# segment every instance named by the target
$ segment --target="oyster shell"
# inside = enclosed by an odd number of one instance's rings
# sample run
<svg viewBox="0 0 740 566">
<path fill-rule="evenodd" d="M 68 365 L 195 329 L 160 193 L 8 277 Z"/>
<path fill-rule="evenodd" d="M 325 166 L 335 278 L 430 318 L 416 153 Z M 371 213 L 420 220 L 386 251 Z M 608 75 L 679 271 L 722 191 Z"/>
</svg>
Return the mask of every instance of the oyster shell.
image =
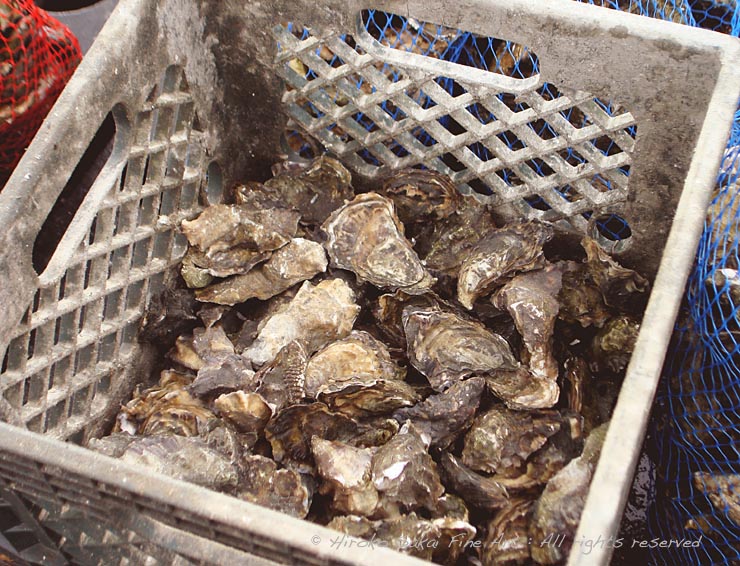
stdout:
<svg viewBox="0 0 740 566">
<path fill-rule="evenodd" d="M 510 313 L 530 355 L 529 365 L 533 377 L 556 381 L 560 370 L 552 352 L 552 341 L 555 323 L 559 309 L 557 296 L 561 288 L 561 273 L 557 266 L 551 265 L 542 270 L 528 272 L 515 276 L 494 295 L 492 302 L 495 306 Z"/>
<path fill-rule="evenodd" d="M 375 487 L 381 495 L 381 511 L 389 516 L 422 508 L 430 510 L 435 508 L 439 499 L 444 492 L 434 461 L 427 451 L 428 445 L 417 430 L 408 422 L 401 427 L 399 433 L 378 449 L 372 461 L 372 480 Z"/>
<path fill-rule="evenodd" d="M 402 380 L 405 376 L 405 370 L 397 365 L 392 359 L 386 346 L 365 331 L 352 331 L 346 338 L 330 343 L 312 357 L 307 364 L 305 386 L 307 396 L 314 398 L 327 386 L 335 388 L 339 383 L 351 381 L 355 383 L 360 379 L 375 380 L 379 379 Z"/>
<path fill-rule="evenodd" d="M 726 516 L 737 525 L 740 526 L 740 475 L 736 474 L 717 474 L 709 472 L 695 472 L 693 475 L 693 483 L 695 487 L 708 497 L 712 504 L 718 512 Z"/>
<path fill-rule="evenodd" d="M 375 193 L 368 193 L 360 195 L 333 213 L 321 227 L 327 235 L 326 247 L 333 266 L 352 271 L 360 279 L 380 288 L 401 289 L 410 294 L 419 294 L 429 289 L 434 281 L 404 236 L 404 228 L 396 216 L 392 201 Z"/>
<path fill-rule="evenodd" d="M 480 323 L 464 319 L 460 316 L 435 309 L 425 309 L 408 306 L 403 312 L 403 323 L 408 344 L 408 357 L 411 364 L 425 376 L 436 391 L 442 391 L 467 376 L 474 374 L 487 373 L 500 368 L 515 369 L 519 365 L 505 339 L 489 331 Z"/>
<path fill-rule="evenodd" d="M 300 403 L 305 395 L 305 374 L 307 363 L 307 354 L 299 341 L 292 341 L 280 350 L 275 359 L 269 364 L 263 366 L 255 377 L 260 383 L 257 391 L 267 402 L 275 413 L 285 407 Z"/>
<path fill-rule="evenodd" d="M 189 386 L 188 391 L 201 398 L 208 398 L 218 395 L 238 390 L 252 390 L 256 387 L 257 381 L 255 373 L 251 368 L 251 364 L 236 354 L 228 354 L 221 357 L 210 359 L 208 363 L 199 369 L 197 376 Z"/>
<path fill-rule="evenodd" d="M 351 175 L 347 169 L 336 159 L 323 155 L 314 160 L 308 167 L 297 172 L 284 172 L 263 183 L 270 197 L 274 198 L 283 204 L 301 211 L 302 221 L 308 224 L 320 224 L 337 208 L 346 200 L 352 198 Z"/>
<path fill-rule="evenodd" d="M 476 299 L 492 290 L 506 278 L 517 272 L 532 270 L 544 266 L 544 257 L 542 247 L 554 234 L 552 227 L 539 223 L 531 222 L 507 226 L 491 232 L 482 238 L 474 247 L 461 265 L 458 277 L 457 293 L 459 302 L 470 311 Z"/>
<path fill-rule="evenodd" d="M 306 518 L 311 504 L 313 494 L 305 478 L 300 474 L 292 470 L 277 468 L 277 464 L 271 459 L 258 455 L 247 455 L 242 459 L 243 480 L 239 485 L 237 496 L 242 499 L 299 518 Z"/>
<path fill-rule="evenodd" d="M 272 415 L 272 411 L 262 396 L 256 393 L 246 393 L 242 391 L 236 391 L 231 393 L 224 394 L 215 399 L 214 404 L 216 411 L 228 421 L 233 424 L 237 431 L 244 433 L 253 433 L 260 434 Z"/>
<path fill-rule="evenodd" d="M 183 221 L 181 227 L 191 246 L 208 255 L 238 247 L 259 252 L 263 252 L 275 250 L 287 244 L 296 234 L 300 213 L 283 208 L 278 208 L 267 210 L 257 210 L 241 205 L 216 204 L 206 208 L 196 219 Z"/>
<path fill-rule="evenodd" d="M 212 489 L 227 490 L 235 488 L 238 482 L 237 468 L 221 453 L 207 445 L 205 441 L 197 437 L 187 437 L 168 434 L 137 438 L 131 442 L 121 457 L 123 461 L 147 467 L 155 471 L 180 480 L 186 481 Z"/>
<path fill-rule="evenodd" d="M 189 287 L 202 287 L 206 285 L 193 285 L 206 280 L 206 275 L 222 277 L 246 273 L 254 267 L 270 258 L 272 251 L 259 251 L 240 247 L 236 247 L 208 253 L 202 252 L 191 246 L 183 259 L 183 266 L 181 270 L 181 274 Z"/>
<path fill-rule="evenodd" d="M 318 397 L 319 401 L 326 403 L 331 409 L 351 417 L 355 418 L 387 414 L 403 407 L 410 407 L 419 402 L 420 397 L 413 387 L 402 381 L 393 379 L 354 377 L 343 381 L 328 383 L 321 388 Z"/>
<path fill-rule="evenodd" d="M 93 438 L 89 440 L 87 447 L 90 449 L 110 457 L 117 458 L 121 457 L 128 447 L 137 437 L 127 432 L 115 432 L 105 437 L 99 439 Z"/>
<path fill-rule="evenodd" d="M 463 463 L 472 469 L 489 473 L 505 471 L 514 468 L 519 468 L 531 454 L 543 446 L 549 437 L 556 433 L 560 428 L 560 417 L 556 411 L 536 411 L 528 412 L 516 411 L 500 406 L 495 406 L 478 416 L 466 435 L 462 456 Z"/>
<path fill-rule="evenodd" d="M 581 243 L 587 255 L 587 263 L 589 274 L 603 295 L 605 304 L 609 306 L 632 311 L 641 311 L 644 307 L 647 299 L 648 281 L 636 272 L 621 266 L 591 238 L 585 237 Z"/>
<path fill-rule="evenodd" d="M 193 259 L 193 254 L 188 250 L 183 258 L 180 273 L 187 287 L 192 289 L 202 288 L 207 286 L 213 281 L 214 276 L 209 273 L 207 269 L 197 266 Z"/>
<path fill-rule="evenodd" d="M 402 317 L 404 308 L 411 306 L 426 308 L 439 308 L 440 302 L 432 292 L 422 295 L 410 295 L 402 291 L 398 291 L 393 294 L 383 294 L 378 298 L 376 306 L 373 310 L 373 315 L 380 330 L 391 345 L 401 348 L 406 349 L 406 341 Z"/>
<path fill-rule="evenodd" d="M 436 547 L 433 553 L 432 559 L 435 563 L 448 565 L 452 566 L 458 563 L 469 542 L 473 540 L 478 530 L 467 521 L 451 517 L 442 517 L 431 520 L 433 524 L 440 532 L 440 536 L 436 543 Z"/>
<path fill-rule="evenodd" d="M 358 448 L 342 442 L 325 440 L 314 436 L 311 440 L 311 449 L 316 463 L 317 471 L 323 482 L 319 490 L 323 494 L 331 494 L 333 498 L 332 506 L 335 511 L 344 514 L 360 515 L 369 517 L 373 515 L 379 502 L 379 495 L 372 482 L 371 474 L 372 460 L 376 449 L 364 448 Z"/>
<path fill-rule="evenodd" d="M 294 238 L 287 244 L 273 253 L 267 261 L 258 267 L 242 275 L 237 275 L 226 280 L 195 291 L 196 300 L 226 305 L 234 305 L 252 298 L 266 300 L 284 291 L 297 283 L 310 279 L 318 273 L 325 271 L 327 264 L 325 252 L 320 244 L 300 238 Z"/>
<path fill-rule="evenodd" d="M 611 315 L 604 302 L 601 292 L 591 279 L 587 265 L 573 261 L 561 261 L 556 264 L 562 269 L 562 286 L 558 298 L 560 305 L 559 318 L 567 322 L 577 322 L 583 327 L 593 326 L 601 327 Z"/>
<path fill-rule="evenodd" d="M 617 373 L 625 369 L 629 362 L 639 333 L 640 323 L 636 320 L 628 316 L 618 316 L 608 321 L 597 333 L 592 340 L 590 352 L 590 366 L 593 372 L 601 373 L 608 370 Z"/>
<path fill-rule="evenodd" d="M 595 466 L 607 431 L 608 422 L 592 431 L 586 441 L 582 455 L 572 461 L 551 478 L 535 505 L 529 529 L 531 540 L 531 553 L 534 560 L 541 564 L 558 564 L 569 554 L 584 505 Z M 564 543 L 556 545 L 545 543 L 554 532 L 564 536 Z"/>
<path fill-rule="evenodd" d="M 520 498 L 514 498 L 503 507 L 487 525 L 487 533 L 482 546 L 481 557 L 482 563 L 488 566 L 523 566 L 531 563 L 531 556 L 529 546 L 528 526 L 532 513 L 534 502 L 528 499 Z"/>
<path fill-rule="evenodd" d="M 580 357 L 570 357 L 565 362 L 564 366 L 566 371 L 565 376 L 569 385 L 568 396 L 568 407 L 570 411 L 576 414 L 581 414 L 583 407 L 584 388 L 587 384 L 590 377 L 590 373 L 587 365 L 584 359 Z"/>
<path fill-rule="evenodd" d="M 405 169 L 396 172 L 384 182 L 381 192 L 393 201 L 399 218 L 404 225 L 426 222 L 430 220 L 444 218 L 450 216 L 456 209 L 461 197 L 455 186 L 447 176 L 432 170 Z"/>
<path fill-rule="evenodd" d="M 416 428 L 431 439 L 431 446 L 447 449 L 461 432 L 469 427 L 477 411 L 481 396 L 485 387 L 485 380 L 480 377 L 474 377 L 465 381 L 453 384 L 450 388 L 442 393 L 432 396 L 410 408 L 400 409 L 393 415 L 400 423 L 410 419 Z"/>
<path fill-rule="evenodd" d="M 445 485 L 451 490 L 458 494 L 473 507 L 485 510 L 494 510 L 505 506 L 509 500 L 508 492 L 502 483 L 494 479 L 480 475 L 466 467 L 458 458 L 448 452 L 442 452 L 439 457 L 440 470 Z"/>
<path fill-rule="evenodd" d="M 350 443 L 355 446 L 362 447 L 373 447 L 382 445 L 386 443 L 397 434 L 400 428 L 398 421 L 392 418 L 382 417 L 375 417 L 357 421 L 358 430 L 356 434 L 352 436 Z"/>
<path fill-rule="evenodd" d="M 257 339 L 241 354 L 259 366 L 272 361 L 280 350 L 294 340 L 300 341 L 308 353 L 313 353 L 326 344 L 349 335 L 361 308 L 354 301 L 354 293 L 348 285 L 340 279 L 331 279 L 320 282 L 315 287 L 309 282 L 304 282 L 293 300 L 261 323 Z"/>
<path fill-rule="evenodd" d="M 524 410 L 549 408 L 554 406 L 558 401 L 560 391 L 556 381 L 546 378 L 539 378 L 533 375 L 527 368 L 521 366 L 515 370 L 499 369 L 493 371 L 485 376 L 488 389 L 511 409 Z"/>
<path fill-rule="evenodd" d="M 293 405 L 282 410 L 265 426 L 265 436 L 272 448 L 273 456 L 276 461 L 305 472 L 312 472 L 314 465 L 310 449 L 310 443 L 313 436 L 327 440 L 336 440 L 347 441 L 356 434 L 358 426 L 353 420 L 341 414 L 330 411 L 326 405 L 317 402 L 309 405 Z"/>
</svg>

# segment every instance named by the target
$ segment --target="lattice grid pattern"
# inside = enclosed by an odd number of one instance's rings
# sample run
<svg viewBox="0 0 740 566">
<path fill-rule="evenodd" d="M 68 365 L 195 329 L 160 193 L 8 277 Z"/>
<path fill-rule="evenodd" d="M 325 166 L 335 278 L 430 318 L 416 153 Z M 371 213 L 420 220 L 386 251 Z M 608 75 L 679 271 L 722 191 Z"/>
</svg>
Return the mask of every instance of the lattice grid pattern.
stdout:
<svg viewBox="0 0 740 566">
<path fill-rule="evenodd" d="M 448 174 L 464 194 L 474 194 L 481 200 L 496 206 L 505 206 L 513 216 L 563 222 L 585 231 L 591 215 L 607 206 L 612 210 L 627 198 L 629 173 L 636 132 L 635 120 L 627 110 L 582 92 L 563 93 L 538 78 L 538 57 L 524 46 L 383 13 L 364 12 L 355 35 L 320 34 L 293 24 L 277 26 L 274 31 L 279 47 L 277 68 L 288 87 L 283 99 L 293 123 L 333 151 L 356 172 L 373 179 L 403 167 L 426 166 Z M 450 78 L 434 59 L 444 59 L 491 72 L 468 71 L 469 79 Z M 624 224 L 600 226 L 601 235 L 613 240 L 628 237 Z M 426 55 L 425 62 L 414 55 Z"/>
<path fill-rule="evenodd" d="M 106 194 L 90 227 L 80 226 L 80 219 L 74 219 L 67 232 L 86 230 L 85 236 L 67 263 L 68 267 L 62 276 L 49 284 L 42 284 L 8 348 L 0 375 L 0 391 L 30 430 L 67 439 L 79 434 L 109 410 L 113 395 L 125 386 L 127 370 L 138 356 L 137 339 L 138 325 L 149 297 L 161 288 L 165 271 L 180 260 L 185 250 L 184 237 L 175 230 L 182 218 L 191 217 L 200 209 L 199 196 L 204 166 L 192 99 L 180 68 L 170 67 L 158 89 L 152 92 L 151 102 L 136 115 L 133 124 L 133 138 L 123 172 L 115 185 L 101 188 Z M 88 198 L 99 188 L 93 187 Z"/>
</svg>

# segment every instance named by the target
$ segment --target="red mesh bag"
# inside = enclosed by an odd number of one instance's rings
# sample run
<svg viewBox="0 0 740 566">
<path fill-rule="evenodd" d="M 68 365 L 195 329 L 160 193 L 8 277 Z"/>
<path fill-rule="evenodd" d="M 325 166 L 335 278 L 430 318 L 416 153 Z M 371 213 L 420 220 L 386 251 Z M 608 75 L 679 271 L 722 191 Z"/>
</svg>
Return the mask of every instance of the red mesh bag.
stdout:
<svg viewBox="0 0 740 566">
<path fill-rule="evenodd" d="M 78 42 L 68 28 L 34 5 L 33 0 L 0 0 L 0 181 L 12 171 L 81 59 L 81 54 Z"/>
</svg>

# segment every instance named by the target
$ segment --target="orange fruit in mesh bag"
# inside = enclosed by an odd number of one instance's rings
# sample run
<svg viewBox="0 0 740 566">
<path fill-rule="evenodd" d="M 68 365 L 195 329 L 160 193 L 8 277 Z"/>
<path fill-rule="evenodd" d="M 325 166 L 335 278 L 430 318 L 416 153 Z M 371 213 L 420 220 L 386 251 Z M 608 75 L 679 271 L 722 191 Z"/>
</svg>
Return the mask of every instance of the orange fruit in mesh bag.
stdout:
<svg viewBox="0 0 740 566">
<path fill-rule="evenodd" d="M 33 0 L 0 0 L 0 178 L 10 174 L 80 61 L 81 53 L 77 40 L 68 28 L 34 5 Z"/>
</svg>

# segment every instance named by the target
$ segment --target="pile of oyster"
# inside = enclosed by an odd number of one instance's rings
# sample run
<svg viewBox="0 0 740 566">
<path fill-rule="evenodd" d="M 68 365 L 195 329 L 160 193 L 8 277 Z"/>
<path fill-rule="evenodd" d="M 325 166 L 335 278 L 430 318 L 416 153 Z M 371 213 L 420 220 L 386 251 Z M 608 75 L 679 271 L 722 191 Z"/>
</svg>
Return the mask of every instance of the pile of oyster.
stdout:
<svg viewBox="0 0 740 566">
<path fill-rule="evenodd" d="M 620 266 L 590 238 L 574 250 L 559 246 L 553 226 L 532 222 L 498 226 L 487 207 L 459 194 L 446 176 L 423 170 L 400 171 L 375 191 L 355 195 L 349 174 L 337 160 L 323 155 L 301 170 L 286 168 L 268 181 L 236 187 L 232 204 L 214 205 L 181 227 L 190 244 L 180 270 L 187 289 L 172 292 L 159 313 L 148 313 L 143 331 L 148 336 L 170 337 L 173 342 L 157 386 L 138 391 L 119 413 L 113 434 L 90 444 L 98 451 L 356 536 L 386 541 L 389 546 L 439 563 L 556 564 L 567 558 L 621 379 L 637 334 L 648 283 L 635 272 Z"/>
</svg>

